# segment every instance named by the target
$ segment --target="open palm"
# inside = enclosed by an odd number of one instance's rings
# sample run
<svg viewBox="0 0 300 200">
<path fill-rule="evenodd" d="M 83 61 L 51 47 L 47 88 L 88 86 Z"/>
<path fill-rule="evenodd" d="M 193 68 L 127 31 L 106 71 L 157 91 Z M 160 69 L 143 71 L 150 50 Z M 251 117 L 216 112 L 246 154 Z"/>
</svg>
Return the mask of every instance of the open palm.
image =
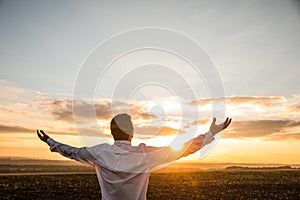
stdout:
<svg viewBox="0 0 300 200">
<path fill-rule="evenodd" d="M 41 140 L 44 142 L 47 142 L 47 139 L 50 137 L 42 130 L 37 130 L 37 135 L 40 139 Z"/>
<path fill-rule="evenodd" d="M 223 123 L 219 124 L 214 123 L 216 122 L 216 118 L 213 118 L 213 122 L 211 123 L 210 130 L 213 134 L 214 135 L 223 130 L 227 128 L 230 124 L 232 119 L 230 118 L 226 118 L 226 119 Z"/>
</svg>

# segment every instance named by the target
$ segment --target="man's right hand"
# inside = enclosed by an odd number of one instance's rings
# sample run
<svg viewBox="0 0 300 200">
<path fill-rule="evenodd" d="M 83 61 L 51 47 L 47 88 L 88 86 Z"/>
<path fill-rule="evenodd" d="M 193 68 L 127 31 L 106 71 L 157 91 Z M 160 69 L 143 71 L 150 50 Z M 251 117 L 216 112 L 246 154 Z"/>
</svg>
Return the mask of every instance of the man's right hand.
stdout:
<svg viewBox="0 0 300 200">
<path fill-rule="evenodd" d="M 43 140 L 42 141 L 47 143 L 47 139 L 50 137 L 46 134 L 45 134 L 43 130 L 37 130 L 37 136 L 41 139 L 39 140 Z"/>
</svg>

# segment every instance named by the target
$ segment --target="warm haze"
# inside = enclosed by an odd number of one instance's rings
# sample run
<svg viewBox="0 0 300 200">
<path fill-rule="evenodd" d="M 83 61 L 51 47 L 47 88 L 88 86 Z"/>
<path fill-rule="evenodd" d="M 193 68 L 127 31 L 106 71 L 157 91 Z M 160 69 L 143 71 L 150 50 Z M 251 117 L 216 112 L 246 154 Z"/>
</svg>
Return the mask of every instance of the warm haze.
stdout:
<svg viewBox="0 0 300 200">
<path fill-rule="evenodd" d="M 138 1 L 131 4 L 120 3 L 94 2 L 90 5 L 84 2 L 76 2 L 71 5 L 67 3 L 0 1 L 0 7 L 0 47 L 1 65 L 0 86 L 1 90 L 0 105 L 0 157 L 22 157 L 40 159 L 63 159 L 59 155 L 50 153 L 47 146 L 39 141 L 35 133 L 35 129 L 42 129 L 55 139 L 76 146 L 82 146 L 81 137 L 91 138 L 92 143 L 113 142 L 109 135 L 109 123 L 113 115 L 111 107 L 111 99 L 107 97 L 106 93 L 96 92 L 94 105 L 87 99 L 76 99 L 73 103 L 81 108 L 82 112 L 78 115 L 85 129 L 84 136 L 78 134 L 72 111 L 72 101 L 73 87 L 80 65 L 93 47 L 108 37 L 122 31 L 138 27 L 160 27 L 178 30 L 193 38 L 203 45 L 219 71 L 225 88 L 226 115 L 233 119 L 231 126 L 221 134 L 216 146 L 210 155 L 200 160 L 198 152 L 185 160 L 200 162 L 280 163 L 285 164 L 300 164 L 300 86 L 299 82 L 300 72 L 299 54 L 300 50 L 300 6 L 298 1 L 243 1 L 228 1 L 217 4 L 204 1 L 175 2 L 171 1 L 163 1 L 162 5 Z M 198 99 L 182 99 L 180 106 L 174 95 L 166 94 L 154 87 L 149 87 L 146 94 L 139 94 L 129 101 L 121 99 L 113 103 L 121 110 L 126 108 L 133 117 L 135 125 L 135 134 L 134 145 L 142 142 L 157 146 L 168 145 L 176 135 L 182 142 L 198 134 L 206 132 L 211 121 L 211 100 L 208 92 L 204 90 L 202 97 Z M 146 51 L 115 64 L 115 69 L 121 68 L 125 62 L 143 62 Z M 97 120 L 86 114 L 85 109 L 95 106 Z M 180 114 L 182 110 L 190 114 L 183 119 Z M 152 75 L 139 73 L 139 78 Z M 170 59 L 161 54 L 162 59 Z M 148 52 L 150 59 L 153 52 Z M 101 128 L 97 130 L 95 123 Z M 196 84 L 202 85 L 203 80 Z M 195 118 L 199 113 L 201 117 Z"/>
</svg>

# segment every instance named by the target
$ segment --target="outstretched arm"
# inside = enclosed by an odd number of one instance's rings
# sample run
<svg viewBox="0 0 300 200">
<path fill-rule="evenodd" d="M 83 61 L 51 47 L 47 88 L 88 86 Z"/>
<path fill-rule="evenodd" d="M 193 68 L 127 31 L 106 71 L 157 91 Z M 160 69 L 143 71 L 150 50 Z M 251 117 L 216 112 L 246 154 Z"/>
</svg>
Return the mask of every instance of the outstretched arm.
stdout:
<svg viewBox="0 0 300 200">
<path fill-rule="evenodd" d="M 221 131 L 227 128 L 230 124 L 232 119 L 230 118 L 226 118 L 226 120 L 222 123 L 218 124 L 214 123 L 216 122 L 216 118 L 213 118 L 213 122 L 211 123 L 209 132 L 203 135 L 199 135 L 199 136 L 191 140 L 184 144 L 184 149 L 185 149 L 183 153 L 180 157 L 184 157 L 194 153 L 199 150 L 206 145 L 210 143 L 214 140 L 214 136 Z"/>
<path fill-rule="evenodd" d="M 94 158 L 91 154 L 86 148 L 87 147 L 78 148 L 74 147 L 64 144 L 58 142 L 49 137 L 43 130 L 37 130 L 37 135 L 40 139 L 42 141 L 46 143 L 50 146 L 50 150 L 53 152 L 57 152 L 66 157 L 72 159 L 88 164 L 93 165 L 95 159 Z"/>
<path fill-rule="evenodd" d="M 182 149 L 178 151 L 175 151 L 170 148 L 172 147 L 146 147 L 146 148 L 148 159 L 151 164 L 151 169 L 161 166 L 164 164 L 172 162 L 182 157 L 183 157 L 187 156 L 196 152 L 202 148 L 206 145 L 210 143 L 214 140 L 214 136 L 219 132 L 223 130 L 229 126 L 231 122 L 231 118 L 227 118 L 223 123 L 219 124 L 215 124 L 216 120 L 214 117 L 212 124 L 211 122 L 210 130 L 205 134 L 200 135 L 197 137 L 185 143 Z"/>
</svg>

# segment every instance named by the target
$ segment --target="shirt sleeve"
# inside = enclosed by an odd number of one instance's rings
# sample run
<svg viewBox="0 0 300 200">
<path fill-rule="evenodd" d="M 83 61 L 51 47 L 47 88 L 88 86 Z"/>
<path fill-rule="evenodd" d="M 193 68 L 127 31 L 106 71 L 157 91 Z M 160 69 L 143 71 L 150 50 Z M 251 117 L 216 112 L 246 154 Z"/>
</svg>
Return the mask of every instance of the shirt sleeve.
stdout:
<svg viewBox="0 0 300 200">
<path fill-rule="evenodd" d="M 179 158 L 178 153 L 168 146 L 164 147 L 152 147 L 148 146 L 147 148 L 146 146 L 147 157 L 148 163 L 151 170 L 156 170 L 161 168 L 178 159 Z"/>
<path fill-rule="evenodd" d="M 214 136 L 210 131 L 203 135 L 200 135 L 197 137 L 187 142 L 184 146 L 185 146 L 184 151 L 180 157 L 182 157 L 187 156 L 196 152 L 205 146 L 211 143 L 214 139 Z"/>
<path fill-rule="evenodd" d="M 214 136 L 210 130 L 209 133 L 208 131 L 205 135 L 205 138 L 204 138 L 202 146 L 204 146 L 211 143 L 214 139 Z"/>
<path fill-rule="evenodd" d="M 50 147 L 50 151 L 53 152 L 57 152 L 64 156 L 68 158 L 73 159 L 80 162 L 94 166 L 94 158 L 87 148 L 86 147 L 78 148 L 67 145 L 56 141 L 51 138 L 47 138 L 47 143 Z"/>
<path fill-rule="evenodd" d="M 200 135 L 197 137 L 189 141 L 184 145 L 185 147 L 180 150 L 176 151 L 174 150 L 170 147 L 152 147 L 150 146 L 146 147 L 146 149 L 148 160 L 151 169 L 157 169 L 161 168 L 170 163 L 177 160 L 182 157 L 185 156 L 192 154 L 199 150 L 206 145 L 211 143 L 214 139 L 214 136 L 210 131 L 203 135 Z"/>
</svg>

